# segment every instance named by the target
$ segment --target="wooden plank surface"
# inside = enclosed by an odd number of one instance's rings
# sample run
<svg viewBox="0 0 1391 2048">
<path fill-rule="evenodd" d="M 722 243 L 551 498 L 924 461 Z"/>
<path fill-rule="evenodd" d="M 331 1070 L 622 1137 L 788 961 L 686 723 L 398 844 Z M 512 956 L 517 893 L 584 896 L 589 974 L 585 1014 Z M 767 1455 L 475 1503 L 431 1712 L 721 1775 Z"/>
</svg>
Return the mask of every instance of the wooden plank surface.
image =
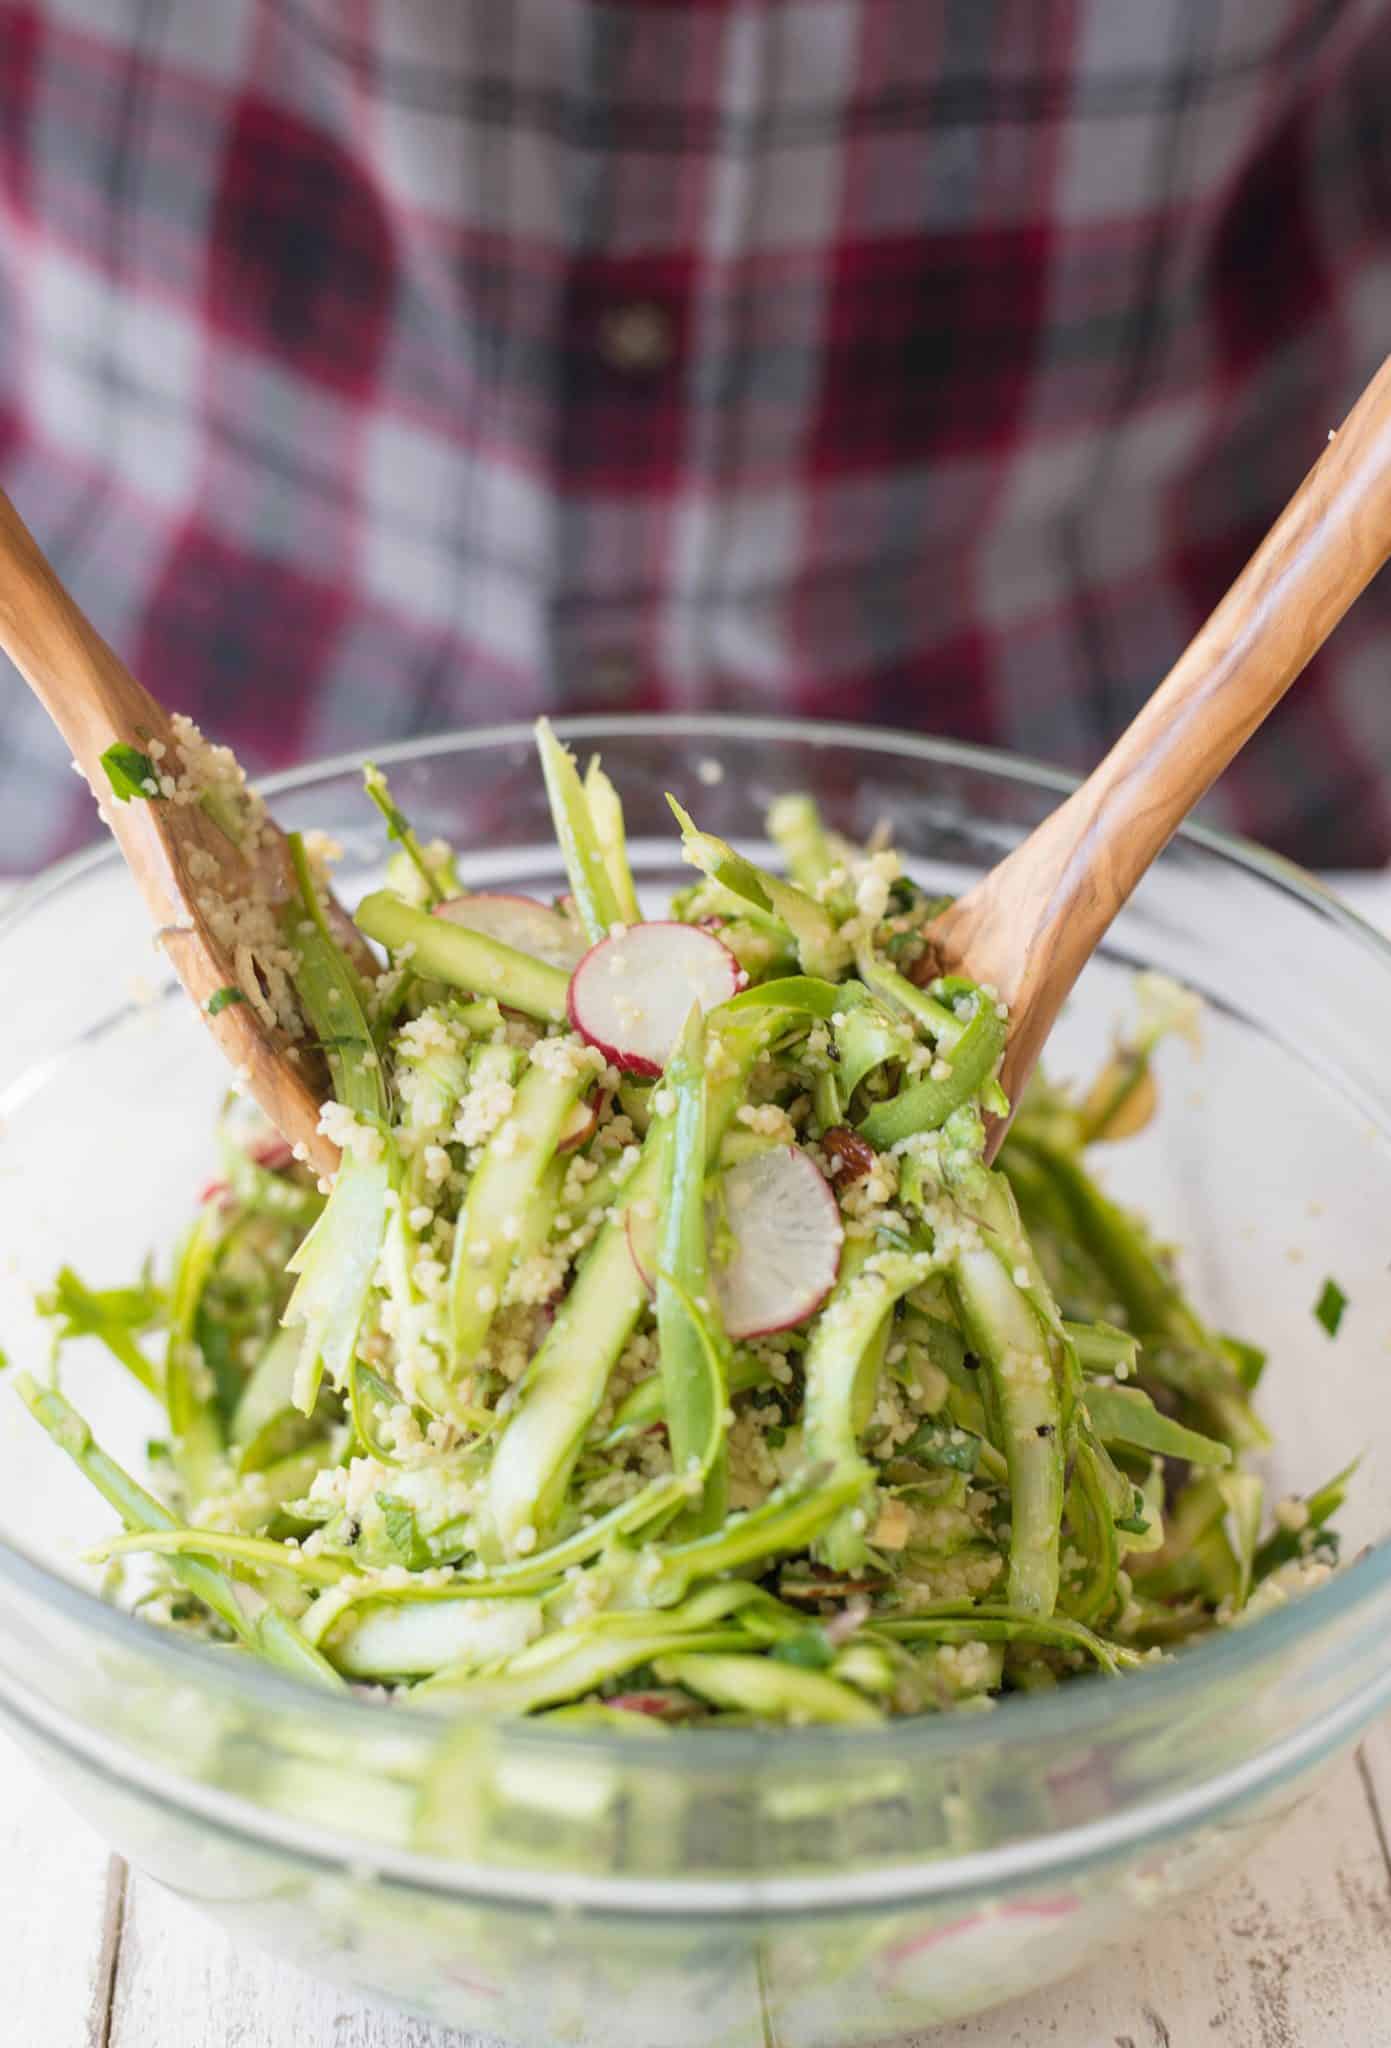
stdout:
<svg viewBox="0 0 1391 2048">
<path fill-rule="evenodd" d="M 923 2047 L 974 2048 L 1198 2048 L 1376 2048 L 1391 2041 L 1391 1873 L 1383 1832 L 1357 1758 L 1348 1758 L 1302 1805 L 1243 1869 L 1191 1905 L 1161 1920 L 1132 1948 L 1115 1952 L 1063 1986 L 923 2039 Z"/>
<path fill-rule="evenodd" d="M 104 2042 L 118 1955 L 125 1887 L 125 1868 L 66 1807 L 24 1753 L 0 1735 L 0 2042 L 11 2048 L 81 2048 Z"/>
<path fill-rule="evenodd" d="M 191 1907 L 146 1880 L 132 1880 L 112 2001 L 109 2034 L 90 2048 L 489 2048 L 482 2041 L 379 2009 L 265 1955 L 232 1942 Z"/>
<path fill-rule="evenodd" d="M 1245 1870 L 1062 1986 L 980 2018 L 922 2036 L 905 2048 L 1179 2048 L 1372 2048 L 1391 2041 L 1391 1873 L 1379 1800 L 1391 1787 L 1391 1723 L 1374 1730 L 1362 1756 L 1340 1763 Z M 232 1941 L 190 1907 L 136 1876 L 124 1885 L 122 1869 L 0 1740 L 0 1954 L 5 1992 L 0 2041 L 38 2048 L 494 2048 L 494 2044 L 396 2016 Z"/>
</svg>

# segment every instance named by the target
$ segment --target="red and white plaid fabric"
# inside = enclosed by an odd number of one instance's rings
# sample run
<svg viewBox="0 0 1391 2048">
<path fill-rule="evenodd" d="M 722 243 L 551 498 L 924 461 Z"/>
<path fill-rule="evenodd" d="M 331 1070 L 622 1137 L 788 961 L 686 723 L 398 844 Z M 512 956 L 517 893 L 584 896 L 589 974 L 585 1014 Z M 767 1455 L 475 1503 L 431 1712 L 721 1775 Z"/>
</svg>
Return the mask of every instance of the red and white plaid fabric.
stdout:
<svg viewBox="0 0 1391 2048">
<path fill-rule="evenodd" d="M 140 675 L 261 767 L 427 729 L 568 708 L 729 707 L 870 718 L 1001 743 L 1080 767 L 1091 761 L 1177 653 L 1391 342 L 1391 0 L 348 0 L 0 0 L 0 476 L 83 603 Z M 1357 864 L 1391 856 L 1391 586 L 1374 591 L 1226 782 L 1220 814 L 1311 862 Z M 37 710 L 8 675 L 0 699 L 0 868 L 29 866 L 92 827 L 91 809 Z"/>
</svg>

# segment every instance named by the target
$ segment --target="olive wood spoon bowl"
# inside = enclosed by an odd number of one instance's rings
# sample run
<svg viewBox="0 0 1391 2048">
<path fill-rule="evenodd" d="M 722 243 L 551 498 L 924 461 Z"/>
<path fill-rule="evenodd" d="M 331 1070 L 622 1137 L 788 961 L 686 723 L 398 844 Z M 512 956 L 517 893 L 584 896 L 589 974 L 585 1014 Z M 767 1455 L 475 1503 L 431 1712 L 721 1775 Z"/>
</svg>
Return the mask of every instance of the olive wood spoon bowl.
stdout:
<svg viewBox="0 0 1391 2048">
<path fill-rule="evenodd" d="M 340 1162 L 338 1148 L 317 1128 L 328 1077 L 318 1048 L 295 1040 L 253 1000 L 265 1001 L 264 985 L 246 989 L 226 946 L 215 937 L 203 904 L 210 884 L 225 901 L 244 901 L 257 893 L 274 906 L 285 906 L 297 893 L 284 837 L 266 816 L 238 845 L 201 803 L 138 797 L 119 802 L 101 756 L 115 744 L 149 756 L 152 741 L 163 745 L 158 768 L 177 777 L 184 765 L 178 734 L 169 713 L 136 681 L 67 593 L 8 498 L 0 492 L 0 642 L 66 741 L 144 897 L 164 951 L 243 1086 L 291 1146 L 322 1176 L 332 1176 Z M 344 911 L 329 903 L 335 933 L 361 968 L 375 974 L 375 962 Z M 212 999 L 229 988 L 240 992 L 211 1013 Z"/>
<path fill-rule="evenodd" d="M 1377 373 L 1240 574 L 1133 722 L 1085 781 L 999 864 L 944 911 L 931 928 L 927 973 L 958 973 L 994 987 L 1010 1013 L 1000 1081 L 1015 1105 L 1064 1002 L 1116 915 L 1184 819 L 1292 684 L 1391 552 L 1391 357 Z M 1008 1127 L 1005 1118 L 993 1120 L 987 1151 L 992 1158 Z"/>
</svg>

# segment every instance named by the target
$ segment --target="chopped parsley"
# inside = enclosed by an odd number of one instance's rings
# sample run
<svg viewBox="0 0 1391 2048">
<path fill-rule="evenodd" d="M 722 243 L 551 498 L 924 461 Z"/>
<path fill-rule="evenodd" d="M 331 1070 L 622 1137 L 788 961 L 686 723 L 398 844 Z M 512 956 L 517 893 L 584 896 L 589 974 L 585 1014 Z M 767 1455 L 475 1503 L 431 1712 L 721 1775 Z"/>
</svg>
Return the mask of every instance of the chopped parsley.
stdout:
<svg viewBox="0 0 1391 2048">
<path fill-rule="evenodd" d="M 147 754 L 128 744 L 118 742 L 107 748 L 100 757 L 112 789 L 119 802 L 155 798 L 161 794 L 157 767 Z"/>
<path fill-rule="evenodd" d="M 1324 1284 L 1313 1313 L 1330 1338 L 1337 1335 L 1345 1309 L 1348 1305 L 1348 1298 L 1336 1281 L 1329 1277 Z"/>
<path fill-rule="evenodd" d="M 975 1473 L 979 1465 L 981 1442 L 979 1437 L 950 1423 L 930 1420 L 922 1424 L 902 1447 L 901 1455 L 925 1464 L 934 1465 L 970 1475 Z"/>
<path fill-rule="evenodd" d="M 383 1527 L 387 1542 L 408 1568 L 421 1569 L 424 1553 L 419 1537 L 416 1515 L 411 1505 L 384 1492 L 378 1492 L 375 1498 L 382 1515 Z"/>
<path fill-rule="evenodd" d="M 824 1670 L 834 1662 L 834 1651 L 821 1627 L 812 1627 L 778 1641 L 772 1648 L 770 1654 L 775 1661 L 810 1670 Z"/>
<path fill-rule="evenodd" d="M 1148 1532 L 1150 1525 L 1145 1513 L 1146 1505 L 1144 1497 L 1138 1489 L 1133 1489 L 1133 1501 L 1131 1513 L 1124 1519 L 1117 1520 L 1114 1527 L 1127 1534 L 1142 1535 Z"/>
<path fill-rule="evenodd" d="M 243 991 L 237 985 L 225 985 L 215 990 L 207 1001 L 206 1012 L 209 1017 L 215 1017 L 228 1007 L 246 1001 Z"/>
</svg>

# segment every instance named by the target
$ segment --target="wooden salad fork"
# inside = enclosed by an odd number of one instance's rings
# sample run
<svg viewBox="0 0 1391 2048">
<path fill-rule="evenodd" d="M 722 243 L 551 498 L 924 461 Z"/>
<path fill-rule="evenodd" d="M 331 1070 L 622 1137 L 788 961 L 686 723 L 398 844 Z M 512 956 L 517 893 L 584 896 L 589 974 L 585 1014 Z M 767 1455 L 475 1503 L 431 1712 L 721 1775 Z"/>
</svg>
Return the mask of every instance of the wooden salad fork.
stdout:
<svg viewBox="0 0 1391 2048">
<path fill-rule="evenodd" d="M 1387 359 L 1244 568 L 1141 711 L 1089 777 L 1019 845 L 942 914 L 932 927 L 932 972 L 962 974 L 994 987 L 1010 1014 L 1000 1081 L 1015 1105 L 1065 1000 L 1111 923 L 1180 824 L 1278 702 L 1391 553 L 1391 364 Z M 990 1134 L 990 1157 L 1003 1139 L 1008 1120 L 996 1119 Z"/>
<path fill-rule="evenodd" d="M 240 817 L 200 801 L 181 800 L 141 789 L 146 765 L 176 784 L 190 772 L 192 744 L 184 728 L 136 681 L 67 593 L 7 497 L 0 493 L 0 642 L 67 742 L 141 890 L 164 951 L 243 1086 L 283 1136 L 322 1177 L 335 1173 L 339 1149 L 317 1129 L 327 1075 L 318 1048 L 296 1041 L 275 1014 L 260 979 L 249 989 L 245 955 L 240 976 L 234 951 L 211 927 L 218 920 L 214 899 L 281 907 L 298 894 L 284 838 L 254 798 Z M 341 909 L 333 917 L 335 934 L 371 972 L 376 963 Z"/>
</svg>

